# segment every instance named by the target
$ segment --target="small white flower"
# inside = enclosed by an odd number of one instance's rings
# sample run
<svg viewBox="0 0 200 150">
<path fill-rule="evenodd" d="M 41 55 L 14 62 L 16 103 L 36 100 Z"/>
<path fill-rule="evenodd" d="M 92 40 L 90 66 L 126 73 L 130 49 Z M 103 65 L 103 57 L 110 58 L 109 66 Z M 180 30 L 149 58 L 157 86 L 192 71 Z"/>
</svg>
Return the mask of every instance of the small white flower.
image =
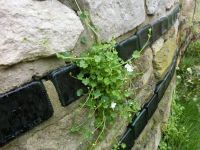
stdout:
<svg viewBox="0 0 200 150">
<path fill-rule="evenodd" d="M 194 97 L 193 100 L 195 102 L 198 100 L 197 97 Z"/>
<path fill-rule="evenodd" d="M 180 77 L 178 74 L 177 79 L 181 79 L 181 75 Z"/>
<path fill-rule="evenodd" d="M 128 72 L 133 72 L 134 69 L 133 66 L 129 65 L 131 64 L 126 64 L 125 67 L 126 68 Z"/>
<path fill-rule="evenodd" d="M 187 70 L 191 75 L 192 73 L 192 69 L 191 68 L 187 68 Z"/>
<path fill-rule="evenodd" d="M 111 103 L 111 108 L 114 110 L 116 106 L 116 103 L 114 102 Z"/>
</svg>

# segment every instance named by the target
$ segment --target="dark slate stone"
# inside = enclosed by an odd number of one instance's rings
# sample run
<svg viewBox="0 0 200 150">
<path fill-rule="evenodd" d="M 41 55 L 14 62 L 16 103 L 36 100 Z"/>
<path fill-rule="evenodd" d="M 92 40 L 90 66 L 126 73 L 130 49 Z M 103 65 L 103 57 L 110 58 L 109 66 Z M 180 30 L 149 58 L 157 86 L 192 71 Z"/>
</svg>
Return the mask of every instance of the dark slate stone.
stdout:
<svg viewBox="0 0 200 150">
<path fill-rule="evenodd" d="M 131 128 L 127 128 L 126 132 L 124 134 L 120 140 L 119 143 L 119 145 L 118 149 L 120 150 L 131 150 L 132 146 L 133 148 L 135 137 L 134 132 Z M 126 148 L 124 149 L 122 149 L 121 145 L 120 147 L 121 144 L 125 144 L 126 146 Z"/>
<path fill-rule="evenodd" d="M 134 138 L 137 139 L 141 132 L 142 132 L 146 125 L 148 120 L 147 117 L 147 111 L 146 109 L 142 109 L 140 113 L 136 116 L 134 117 L 133 121 L 130 126 L 132 129 L 134 134 Z"/>
<path fill-rule="evenodd" d="M 160 19 L 162 23 L 162 34 L 166 33 L 168 30 L 168 18 L 166 17 L 164 17 Z"/>
<path fill-rule="evenodd" d="M 174 11 L 172 11 L 172 24 L 173 26 L 176 21 L 176 15 Z"/>
<path fill-rule="evenodd" d="M 172 74 L 171 69 L 166 75 L 163 81 L 165 84 L 165 91 L 167 89 L 170 83 L 172 78 Z"/>
<path fill-rule="evenodd" d="M 74 64 L 70 64 L 66 66 L 58 69 L 54 71 L 50 74 L 48 78 L 52 81 L 58 93 L 59 98 L 62 106 L 66 106 L 73 102 L 79 98 L 81 97 L 77 96 L 77 90 L 82 89 L 85 93 L 87 92 L 87 88 L 83 85 L 81 81 L 75 78 L 76 76 L 79 72 L 80 71 L 78 67 L 77 68 Z"/>
<path fill-rule="evenodd" d="M 176 4 L 174 11 L 173 10 L 174 14 L 175 20 L 178 18 L 178 14 L 180 10 L 180 5 L 178 4 Z"/>
<path fill-rule="evenodd" d="M 158 106 L 159 101 L 158 96 L 157 94 L 154 94 L 145 106 L 146 110 L 147 108 L 148 120 L 151 119 L 151 118 L 156 110 Z"/>
<path fill-rule="evenodd" d="M 176 55 L 173 60 L 173 62 L 170 70 L 171 72 L 171 77 L 172 79 L 176 70 L 177 58 L 179 57 Z"/>
<path fill-rule="evenodd" d="M 156 86 L 155 94 L 158 94 L 158 100 L 160 101 L 162 98 L 166 90 L 165 84 L 164 80 L 162 80 L 158 82 Z"/>
<path fill-rule="evenodd" d="M 172 27 L 173 23 L 173 14 L 169 14 L 168 17 L 168 29 L 170 29 Z"/>
<path fill-rule="evenodd" d="M 154 42 L 159 39 L 162 35 L 162 20 L 158 20 L 152 23 L 152 42 Z"/>
<path fill-rule="evenodd" d="M 140 30 L 136 33 L 138 37 L 139 42 L 139 46 L 140 50 L 145 48 L 149 46 L 152 42 L 152 37 L 151 35 L 150 40 L 148 36 L 148 34 L 152 35 L 152 32 L 151 34 L 150 32 L 151 28 L 152 30 L 151 25 L 147 25 L 145 26 Z M 149 40 L 148 42 L 148 38 Z"/>
<path fill-rule="evenodd" d="M 9 92 L 0 95 L 0 144 L 1 146 L 25 131 L 29 130 L 44 121 L 51 117 L 53 113 L 53 109 L 48 97 L 46 91 L 42 82 L 38 81 L 34 81 L 32 82 L 27 84 Z"/>
<path fill-rule="evenodd" d="M 132 37 L 128 38 L 128 39 L 121 42 L 116 46 L 116 50 L 118 51 L 118 55 L 122 60 L 126 61 L 131 58 L 134 51 L 139 50 L 139 48 L 138 37 L 134 35 Z"/>
</svg>

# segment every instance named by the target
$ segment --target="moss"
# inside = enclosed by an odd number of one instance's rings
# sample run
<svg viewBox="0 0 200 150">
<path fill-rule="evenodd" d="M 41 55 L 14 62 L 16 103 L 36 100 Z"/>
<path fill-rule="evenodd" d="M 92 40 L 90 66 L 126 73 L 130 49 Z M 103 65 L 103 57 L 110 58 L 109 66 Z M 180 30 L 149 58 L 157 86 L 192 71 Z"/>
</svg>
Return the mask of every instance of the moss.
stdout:
<svg viewBox="0 0 200 150">
<path fill-rule="evenodd" d="M 155 75 L 158 79 L 162 78 L 167 71 L 168 67 L 170 66 L 172 61 L 175 54 L 176 48 L 177 48 L 176 39 L 174 38 L 169 39 L 167 42 L 166 41 L 162 49 L 156 53 L 155 58 L 154 56 L 153 66 L 155 71 Z"/>
</svg>

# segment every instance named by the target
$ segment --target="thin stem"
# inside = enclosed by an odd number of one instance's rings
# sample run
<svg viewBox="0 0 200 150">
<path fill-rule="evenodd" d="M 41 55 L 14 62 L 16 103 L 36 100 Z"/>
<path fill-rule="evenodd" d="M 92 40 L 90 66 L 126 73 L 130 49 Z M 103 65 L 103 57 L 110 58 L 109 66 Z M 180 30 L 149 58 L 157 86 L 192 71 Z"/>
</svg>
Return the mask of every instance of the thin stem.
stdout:
<svg viewBox="0 0 200 150">
<path fill-rule="evenodd" d="M 91 89 L 87 98 L 85 102 L 81 105 L 80 110 L 84 107 L 90 98 L 91 94 L 93 90 L 94 89 Z"/>
<path fill-rule="evenodd" d="M 91 29 L 94 34 L 98 37 L 99 35 L 95 30 L 90 24 L 89 22 L 86 22 L 86 25 Z"/>
<path fill-rule="evenodd" d="M 61 58 L 67 60 L 65 59 L 78 60 L 94 60 L 94 58 L 90 57 L 78 57 L 80 58 L 72 57 L 67 57 L 59 55 L 58 54 L 58 58 Z"/>
<path fill-rule="evenodd" d="M 80 12 L 82 13 L 82 11 L 77 1 L 78 0 L 74 0 Z"/>
<path fill-rule="evenodd" d="M 103 112 L 103 121 L 102 121 L 103 123 L 103 127 L 95 142 L 93 143 L 90 149 L 91 150 L 92 150 L 95 145 L 96 145 L 99 140 L 99 139 L 103 133 L 105 129 L 106 123 L 106 119 L 104 111 Z"/>
</svg>

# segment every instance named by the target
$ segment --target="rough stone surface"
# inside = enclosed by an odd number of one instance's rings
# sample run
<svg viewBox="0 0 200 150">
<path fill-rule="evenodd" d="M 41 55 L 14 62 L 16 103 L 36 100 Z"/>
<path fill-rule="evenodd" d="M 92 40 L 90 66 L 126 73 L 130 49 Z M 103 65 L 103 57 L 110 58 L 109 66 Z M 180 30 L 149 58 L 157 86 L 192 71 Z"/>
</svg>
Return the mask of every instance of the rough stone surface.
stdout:
<svg viewBox="0 0 200 150">
<path fill-rule="evenodd" d="M 84 121 L 85 117 L 87 116 L 85 110 L 79 111 L 78 110 L 79 105 L 82 100 L 74 102 L 66 108 L 67 107 L 62 107 L 59 101 L 58 96 L 55 89 L 53 85 L 50 81 L 44 82 L 44 83 L 48 93 L 51 101 L 53 105 L 54 113 L 52 117 L 50 119 L 43 123 L 21 136 L 12 141 L 7 145 L 0 149 L 3 150 L 71 150 L 84 149 L 84 145 L 81 144 L 84 143 L 83 137 L 77 134 L 71 134 L 69 130 L 72 126 L 72 122 L 76 111 L 76 121 Z"/>
<path fill-rule="evenodd" d="M 174 4 L 176 0 L 165 0 L 165 5 L 167 10 L 168 9 L 172 8 L 172 7 Z"/>
<path fill-rule="evenodd" d="M 52 57 L 39 59 L 37 58 L 47 57 L 65 49 L 69 50 L 73 49 L 73 55 L 79 55 L 81 50 L 91 46 L 95 36 L 91 36 L 91 32 L 86 25 L 83 33 L 83 27 L 79 19 L 73 11 L 67 7 L 78 10 L 76 5 L 74 5 L 74 0 L 61 0 L 64 4 L 59 3 L 55 0 L 38 1 L 24 0 L 20 0 L 16 1 L 12 0 L 8 3 L 4 0 L 0 3 L 0 24 L 1 30 L 0 39 L 0 56 L 4 59 L 0 59 L 0 93 L 5 92 L 22 84 L 31 80 L 33 75 L 42 76 L 47 72 L 65 64 L 64 62 Z M 3 150 L 78 150 L 87 149 L 88 143 L 79 135 L 68 133 L 74 119 L 74 112 L 78 112 L 75 121 L 81 123 L 88 118 L 87 110 L 78 111 L 79 104 L 84 98 L 77 101 L 66 107 L 61 107 L 56 90 L 51 81 L 43 81 L 46 88 L 54 109 L 54 115 L 47 121 L 12 141 L 7 145 L 1 149 Z M 99 29 L 100 39 L 104 41 L 109 40 L 113 37 L 124 38 L 132 35 L 133 31 L 137 30 L 136 26 L 140 25 L 142 26 L 166 15 L 166 8 L 172 10 L 174 0 L 146 0 L 146 4 L 153 6 L 153 11 L 149 8 L 152 12 L 154 16 L 145 18 L 144 0 L 98 0 L 94 1 L 88 0 L 77 0 L 82 9 L 88 11 L 91 17 L 92 23 Z M 134 98 L 139 104 L 144 105 L 154 92 L 156 79 L 155 76 L 160 79 L 165 73 L 170 65 L 176 49 L 176 38 L 179 24 L 177 21 L 175 24 L 165 36 L 156 41 L 151 47 L 143 51 L 141 57 L 134 61 L 133 65 L 140 74 L 130 85 L 133 89 Z M 134 145 L 134 150 L 156 150 L 158 146 L 161 136 L 161 127 L 163 123 L 167 122 L 170 112 L 170 107 L 175 83 L 175 79 L 173 79 L 156 112 Z M 117 142 L 120 136 L 124 131 L 128 122 L 119 118 L 117 122 L 108 128 L 109 132 L 101 142 L 95 146 L 96 150 L 107 150 L 111 149 L 113 144 Z M 88 44 L 84 45 L 80 44 L 81 37 L 87 37 Z M 93 129 L 94 117 L 88 123 L 91 130 Z M 5 51 L 1 49 L 5 49 L 5 45 L 2 46 L 3 42 L 9 49 Z M 21 61 L 30 61 L 28 62 L 17 63 Z M 16 51 L 12 50 L 14 46 Z"/>
<path fill-rule="evenodd" d="M 62 119 L 52 124 L 49 124 L 45 126 L 43 124 L 35 128 L 30 132 L 28 132 L 22 136 L 17 138 L 9 144 L 3 147 L 2 150 L 41 150 L 45 149 L 54 150 L 72 150 L 81 149 L 81 144 L 82 138 L 80 135 L 76 135 L 69 133 L 69 120 L 71 120 L 72 119 L 68 117 L 70 116 L 67 116 Z M 82 150 L 83 148 L 85 146 L 82 146 Z M 49 122 L 44 122 L 47 123 Z"/>
<path fill-rule="evenodd" d="M 19 0 L 10 0 L 8 1 L 4 0 L 0 0 L 0 29 L 1 27 L 0 42 L 1 47 L 0 50 L 0 66 L 12 65 L 21 61 L 34 60 L 41 57 L 45 57 L 50 56 L 58 52 L 62 52 L 68 50 L 73 49 L 80 35 L 84 28 L 83 27 L 80 20 L 73 10 L 70 9 L 66 6 L 56 0 L 48 1 Z"/>
<path fill-rule="evenodd" d="M 159 38 L 156 42 L 155 40 L 155 44 L 154 42 L 151 47 L 153 52 L 154 57 L 158 51 L 160 51 L 164 44 L 164 39 L 163 38 Z"/>
<path fill-rule="evenodd" d="M 96 1 L 86 0 L 77 0 L 81 8 L 88 11 L 90 15 L 92 22 L 99 30 L 99 39 L 105 41 L 110 40 L 119 36 L 133 29 L 137 26 L 144 22 L 145 18 L 145 14 L 144 1 L 142 0 L 125 0 L 127 1 L 121 0 L 100 0 Z"/>
<path fill-rule="evenodd" d="M 174 38 L 172 38 L 167 41 L 166 41 L 164 45 L 160 51 L 158 51 L 154 57 L 153 65 L 155 73 L 155 75 L 157 79 L 161 79 L 165 74 L 166 73 L 168 68 L 171 64 L 177 48 L 176 39 Z"/>
<path fill-rule="evenodd" d="M 148 124 L 135 142 L 134 147 L 133 146 L 132 150 L 157 150 L 161 137 L 161 131 L 162 125 L 166 123 L 170 114 L 172 98 L 173 93 L 175 89 L 176 84 L 175 75 L 168 88 L 159 104 L 158 108 L 152 117 L 149 121 Z"/>
<path fill-rule="evenodd" d="M 153 68 L 152 61 L 153 63 L 153 57 L 152 50 L 150 48 L 146 48 L 148 49 L 145 49 L 142 55 L 139 59 L 135 61 L 134 65 L 137 66 L 137 71 L 140 75 L 133 81 L 133 88 L 135 92 L 136 90 L 137 96 L 134 98 L 137 99 L 140 104 L 143 105 L 148 99 L 150 95 L 152 95 L 154 88 L 155 80 Z"/>
<path fill-rule="evenodd" d="M 21 63 L 8 68 L 0 69 L 0 93 L 2 93 L 12 89 L 21 85 L 27 82 L 29 82 L 31 81 L 33 76 L 41 77 L 42 76 L 49 71 L 50 71 L 59 67 L 65 64 L 64 61 L 59 60 L 56 58 L 52 57 L 52 58 L 39 59 L 39 60 L 31 62 Z"/>
<path fill-rule="evenodd" d="M 58 150 L 80 150 L 84 149 L 88 146 L 87 141 L 85 141 L 83 137 L 78 134 L 74 134 L 70 133 L 69 129 L 73 126 L 73 118 L 80 123 L 84 123 L 88 115 L 86 110 L 79 110 L 79 105 L 84 99 L 84 98 L 79 101 L 73 103 L 67 107 L 61 107 L 56 91 L 53 85 L 50 81 L 43 81 L 49 95 L 54 111 L 53 117 L 44 123 L 38 126 L 29 132 L 18 138 L 14 140 L 7 145 L 2 148 L 2 150 L 39 150 L 43 149 Z M 117 142 L 116 139 L 122 135 L 126 128 L 128 121 L 119 117 L 118 121 L 110 127 L 108 134 L 103 141 L 96 145 L 95 150 L 105 150 L 112 149 L 112 145 Z M 91 126 L 90 129 L 94 129 Z"/>
<path fill-rule="evenodd" d="M 151 15 L 155 13 L 158 8 L 160 0 L 146 0 L 147 11 L 148 12 L 146 13 Z"/>
</svg>

